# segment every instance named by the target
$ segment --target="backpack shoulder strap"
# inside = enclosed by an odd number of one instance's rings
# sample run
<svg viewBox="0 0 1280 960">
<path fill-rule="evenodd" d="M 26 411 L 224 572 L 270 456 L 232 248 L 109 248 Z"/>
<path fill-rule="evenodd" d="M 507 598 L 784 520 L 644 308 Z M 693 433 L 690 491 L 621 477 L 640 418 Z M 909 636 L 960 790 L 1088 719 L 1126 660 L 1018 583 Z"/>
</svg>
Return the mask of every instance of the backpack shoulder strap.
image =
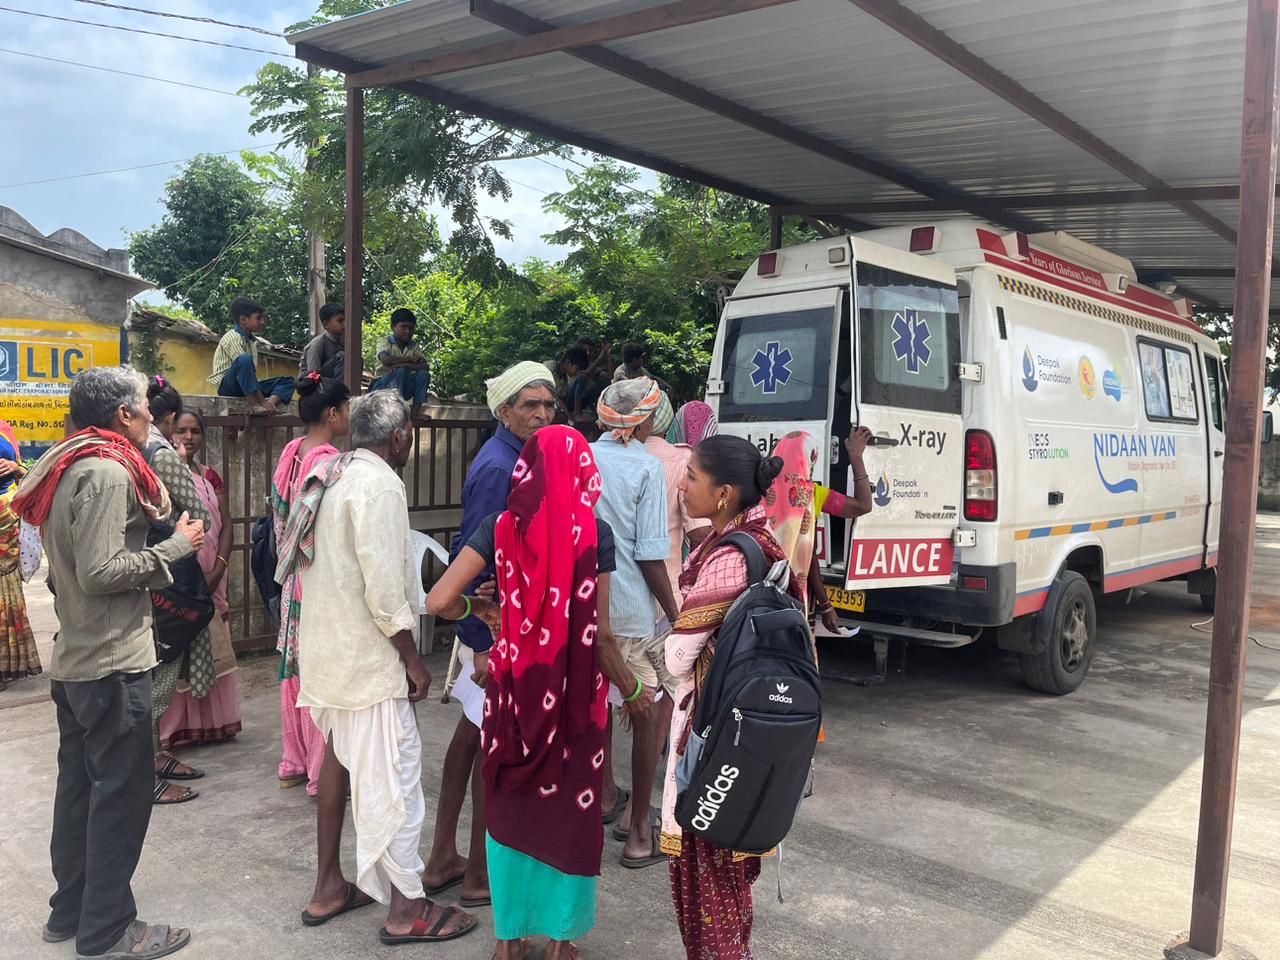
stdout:
<svg viewBox="0 0 1280 960">
<path fill-rule="evenodd" d="M 768 571 L 768 565 L 762 549 L 756 539 L 746 533 L 739 531 L 728 535 L 721 541 L 721 545 L 729 545 L 737 548 L 744 556 L 747 565 L 749 586 L 762 583 Z"/>
</svg>

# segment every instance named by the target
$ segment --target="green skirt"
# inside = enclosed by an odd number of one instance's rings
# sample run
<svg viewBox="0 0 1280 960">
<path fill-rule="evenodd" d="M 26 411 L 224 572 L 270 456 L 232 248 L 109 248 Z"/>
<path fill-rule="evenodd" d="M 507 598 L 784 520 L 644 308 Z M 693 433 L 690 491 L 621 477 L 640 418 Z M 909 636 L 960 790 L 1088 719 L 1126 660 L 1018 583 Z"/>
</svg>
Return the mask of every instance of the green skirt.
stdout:
<svg viewBox="0 0 1280 960">
<path fill-rule="evenodd" d="M 544 936 L 557 941 L 567 941 L 583 936 L 595 926 L 597 878 L 565 874 L 542 862 L 502 845 L 486 834 L 488 867 L 495 931 L 497 940 L 515 940 L 529 936 Z"/>
</svg>

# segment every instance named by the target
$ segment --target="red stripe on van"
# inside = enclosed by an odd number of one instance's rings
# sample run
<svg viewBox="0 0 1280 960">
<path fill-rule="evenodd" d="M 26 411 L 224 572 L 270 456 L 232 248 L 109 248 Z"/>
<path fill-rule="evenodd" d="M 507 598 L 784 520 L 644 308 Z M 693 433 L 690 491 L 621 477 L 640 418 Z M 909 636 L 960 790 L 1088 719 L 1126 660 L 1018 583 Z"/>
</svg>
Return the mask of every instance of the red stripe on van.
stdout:
<svg viewBox="0 0 1280 960">
<path fill-rule="evenodd" d="M 1049 588 L 1043 588 L 1020 595 L 1016 598 L 1013 616 L 1017 617 L 1040 611 L 1045 605 Z"/>
<path fill-rule="evenodd" d="M 1173 576 L 1202 568 L 1201 553 L 1175 560 L 1142 567 L 1106 577 L 1104 583 L 1104 592 L 1111 592 L 1161 580 Z"/>
</svg>

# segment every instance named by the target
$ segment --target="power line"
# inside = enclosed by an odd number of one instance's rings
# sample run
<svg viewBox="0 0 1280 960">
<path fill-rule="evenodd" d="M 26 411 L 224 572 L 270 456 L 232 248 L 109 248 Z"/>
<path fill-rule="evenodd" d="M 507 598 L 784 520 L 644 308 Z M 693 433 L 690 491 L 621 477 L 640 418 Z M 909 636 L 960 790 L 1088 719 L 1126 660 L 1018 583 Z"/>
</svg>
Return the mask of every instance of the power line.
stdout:
<svg viewBox="0 0 1280 960">
<path fill-rule="evenodd" d="M 188 157 L 179 159 L 162 161 L 119 168 L 5 184 L 0 184 L 0 189 L 10 189 L 20 187 L 94 177 L 190 162 L 197 157 Z M 270 144 L 254 145 L 249 147 L 203 154 L 202 155 L 223 156 L 241 152 L 246 149 L 271 148 L 281 146 L 285 141 Z"/>
<path fill-rule="evenodd" d="M 210 24 L 255 32 L 264 35 L 276 37 L 283 37 L 282 33 L 250 25 L 239 24 L 215 19 L 140 8 L 112 3 L 105 0 L 75 0 L 79 2 L 124 11 Z"/>
<path fill-rule="evenodd" d="M 132 27 L 78 19 L 18 9 L 0 5 L 0 11 L 2 11 L 75 24 L 86 25 L 138 34 L 179 40 L 277 56 L 282 55 L 280 51 L 276 51 L 230 43 L 146 30 Z"/>
<path fill-rule="evenodd" d="M 140 74 L 103 66 L 58 58 L 5 48 L 0 48 L 0 53 L 20 56 L 67 65 L 87 68 L 140 79 L 144 79 L 236 97 L 244 97 L 241 93 L 166 78 Z"/>
</svg>

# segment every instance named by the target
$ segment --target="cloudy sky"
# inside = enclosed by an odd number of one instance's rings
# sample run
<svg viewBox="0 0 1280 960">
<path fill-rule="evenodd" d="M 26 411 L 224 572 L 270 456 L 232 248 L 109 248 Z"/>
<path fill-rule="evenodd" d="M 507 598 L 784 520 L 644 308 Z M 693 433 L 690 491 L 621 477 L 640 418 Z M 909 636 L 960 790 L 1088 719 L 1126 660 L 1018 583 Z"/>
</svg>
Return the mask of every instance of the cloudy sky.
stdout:
<svg viewBox="0 0 1280 960">
<path fill-rule="evenodd" d="M 10 147 L 0 154 L 0 205 L 10 206 L 45 233 L 71 226 L 102 246 L 124 246 L 128 232 L 148 227 L 160 219 L 162 189 L 180 161 L 201 153 L 269 147 L 270 136 L 251 137 L 247 131 L 251 118 L 247 99 L 233 95 L 271 55 L 36 17 L 3 9 L 0 15 L 0 113 L 5 119 Z M 558 225 L 541 210 L 542 196 L 565 187 L 564 173 L 540 159 L 504 163 L 514 191 L 510 204 L 488 202 L 483 211 L 513 221 L 515 240 L 499 244 L 499 252 L 516 263 L 532 255 L 554 260 L 564 254 L 540 238 Z M 48 15 L 205 39 L 277 51 L 276 59 L 292 63 L 289 46 L 281 39 L 242 30 L 117 10 L 78 0 L 3 0 L 0 6 Z M 277 30 L 312 15 L 316 0 L 276 0 L 269 4 L 247 0 L 118 0 L 124 5 L 212 18 Z M 203 90 L 54 61 L 75 61 L 213 89 Z M 653 186 L 654 177 L 647 173 L 642 185 Z"/>
</svg>

